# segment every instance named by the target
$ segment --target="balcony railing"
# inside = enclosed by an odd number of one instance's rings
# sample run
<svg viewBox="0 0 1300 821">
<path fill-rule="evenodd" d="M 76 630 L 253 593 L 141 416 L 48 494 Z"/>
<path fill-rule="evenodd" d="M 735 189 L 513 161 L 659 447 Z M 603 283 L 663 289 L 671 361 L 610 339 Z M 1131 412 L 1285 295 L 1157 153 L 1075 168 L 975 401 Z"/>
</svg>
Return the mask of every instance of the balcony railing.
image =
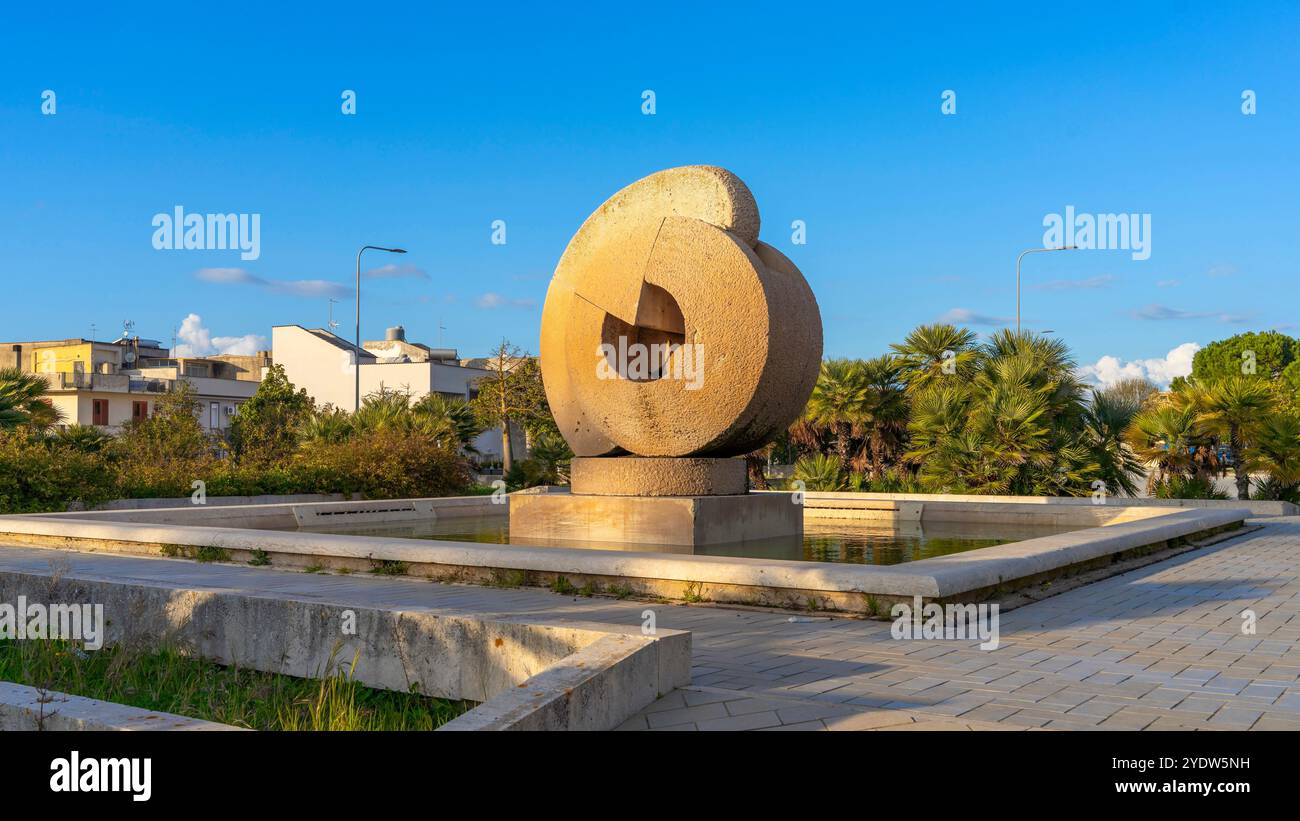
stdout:
<svg viewBox="0 0 1300 821">
<path fill-rule="evenodd" d="M 171 389 L 175 380 L 156 378 L 136 378 L 126 374 L 72 373 L 42 374 L 50 384 L 50 390 L 93 390 L 119 392 L 154 393 L 165 393 Z"/>
</svg>

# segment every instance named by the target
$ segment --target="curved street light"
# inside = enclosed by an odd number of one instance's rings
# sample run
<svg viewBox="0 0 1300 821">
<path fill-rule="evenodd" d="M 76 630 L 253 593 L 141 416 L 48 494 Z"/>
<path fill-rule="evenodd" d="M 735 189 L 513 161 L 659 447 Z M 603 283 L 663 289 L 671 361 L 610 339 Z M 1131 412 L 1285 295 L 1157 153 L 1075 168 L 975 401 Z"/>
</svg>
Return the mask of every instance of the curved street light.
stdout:
<svg viewBox="0 0 1300 821">
<path fill-rule="evenodd" d="M 361 351 L 360 340 L 360 326 L 361 304 L 360 294 L 361 272 L 361 255 L 366 250 L 377 250 L 391 253 L 406 254 L 405 249 L 366 245 L 357 252 L 356 279 L 356 315 L 354 362 L 354 413 L 359 410 L 360 400 L 360 360 L 359 355 Z"/>
<path fill-rule="evenodd" d="M 1018 256 L 1016 266 L 1016 329 L 1018 333 L 1021 328 L 1021 262 L 1026 255 L 1033 253 L 1072 250 L 1078 250 L 1077 246 L 1062 246 L 1060 247 L 1053 247 L 1033 248 L 1025 250 Z"/>
</svg>

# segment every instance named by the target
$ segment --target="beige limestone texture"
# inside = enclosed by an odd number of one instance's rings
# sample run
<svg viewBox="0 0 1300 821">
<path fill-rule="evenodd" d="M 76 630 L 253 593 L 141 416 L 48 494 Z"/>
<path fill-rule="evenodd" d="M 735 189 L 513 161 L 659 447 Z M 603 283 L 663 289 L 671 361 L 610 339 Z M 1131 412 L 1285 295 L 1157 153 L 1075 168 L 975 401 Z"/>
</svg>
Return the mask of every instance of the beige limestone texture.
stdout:
<svg viewBox="0 0 1300 821">
<path fill-rule="evenodd" d="M 732 173 L 712 166 L 690 166 L 657 172 L 622 189 L 588 217 L 563 254 L 549 288 L 542 321 L 541 362 L 548 400 L 559 427 L 577 456 L 736 456 L 758 448 L 787 426 L 800 414 L 816 379 L 822 351 L 821 320 L 815 298 L 798 268 L 777 250 L 759 241 L 759 211 L 746 185 Z M 674 352 L 665 364 L 666 376 L 648 381 L 604 378 L 598 367 L 601 343 L 617 344 L 620 336 L 630 341 L 693 343 Z M 675 378 L 688 372 L 698 378 Z"/>
<path fill-rule="evenodd" d="M 571 489 L 574 494 L 627 496 L 696 496 L 739 495 L 747 492 L 747 474 L 745 461 L 739 458 L 647 457 L 576 457 L 571 464 Z"/>
</svg>

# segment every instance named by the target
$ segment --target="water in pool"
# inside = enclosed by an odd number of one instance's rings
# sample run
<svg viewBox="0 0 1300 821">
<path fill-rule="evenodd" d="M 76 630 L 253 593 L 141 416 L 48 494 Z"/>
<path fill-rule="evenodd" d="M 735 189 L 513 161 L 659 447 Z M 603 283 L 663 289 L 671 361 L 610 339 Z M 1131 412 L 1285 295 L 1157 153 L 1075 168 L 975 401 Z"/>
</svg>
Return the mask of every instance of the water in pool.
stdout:
<svg viewBox="0 0 1300 821">
<path fill-rule="evenodd" d="M 913 523 L 895 525 L 857 520 L 806 520 L 804 536 L 698 547 L 629 545 L 597 542 L 557 542 L 548 546 L 581 547 L 736 557 L 889 565 L 918 560 L 1059 533 L 1074 529 L 1045 526 L 994 525 L 970 523 L 936 523 L 923 526 Z M 490 516 L 303 529 L 313 532 L 404 538 L 510 544 L 507 517 Z M 543 540 L 527 539 L 526 544 L 547 546 Z"/>
</svg>

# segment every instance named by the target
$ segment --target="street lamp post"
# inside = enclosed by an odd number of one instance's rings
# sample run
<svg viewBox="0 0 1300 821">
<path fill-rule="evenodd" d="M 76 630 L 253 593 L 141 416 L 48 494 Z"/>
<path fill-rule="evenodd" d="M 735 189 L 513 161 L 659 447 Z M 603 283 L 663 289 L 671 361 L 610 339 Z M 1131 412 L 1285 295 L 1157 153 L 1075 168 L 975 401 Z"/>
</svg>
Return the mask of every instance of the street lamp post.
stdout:
<svg viewBox="0 0 1300 821">
<path fill-rule="evenodd" d="M 399 248 L 391 248 L 369 245 L 365 245 L 357 252 L 356 281 L 356 307 L 355 350 L 353 351 L 354 365 L 354 413 L 359 410 L 360 402 L 360 360 L 359 356 L 361 351 L 360 341 L 360 326 L 361 306 L 360 293 L 361 271 L 361 255 L 366 250 L 378 250 L 391 253 L 406 254 L 406 250 Z"/>
<path fill-rule="evenodd" d="M 1021 328 L 1021 262 L 1025 256 L 1031 253 L 1073 250 L 1077 250 L 1077 246 L 1060 246 L 1062 247 L 1038 248 L 1032 248 L 1024 251 L 1018 256 L 1016 266 L 1016 329 L 1018 333 Z"/>
</svg>

